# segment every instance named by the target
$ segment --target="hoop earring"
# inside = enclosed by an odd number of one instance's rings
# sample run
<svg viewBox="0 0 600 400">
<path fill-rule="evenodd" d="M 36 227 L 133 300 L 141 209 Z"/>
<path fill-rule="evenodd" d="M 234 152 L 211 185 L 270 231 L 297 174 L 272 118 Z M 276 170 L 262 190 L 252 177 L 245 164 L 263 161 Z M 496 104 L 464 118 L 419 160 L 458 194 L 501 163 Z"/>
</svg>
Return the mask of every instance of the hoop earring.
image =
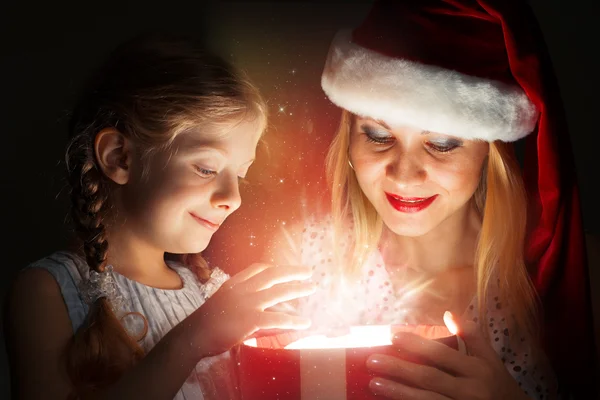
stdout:
<svg viewBox="0 0 600 400">
<path fill-rule="evenodd" d="M 352 164 L 350 159 L 348 157 L 348 164 L 353 171 L 354 169 L 353 164 Z"/>
</svg>

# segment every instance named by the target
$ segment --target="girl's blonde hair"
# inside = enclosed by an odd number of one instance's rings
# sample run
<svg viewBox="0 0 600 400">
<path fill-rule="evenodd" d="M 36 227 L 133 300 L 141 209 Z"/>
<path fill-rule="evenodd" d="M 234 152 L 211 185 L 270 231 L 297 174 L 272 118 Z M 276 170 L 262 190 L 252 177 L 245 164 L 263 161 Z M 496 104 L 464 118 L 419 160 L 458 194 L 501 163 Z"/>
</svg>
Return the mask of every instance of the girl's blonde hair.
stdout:
<svg viewBox="0 0 600 400">
<path fill-rule="evenodd" d="M 482 217 L 482 225 L 473 262 L 475 267 L 480 320 L 484 321 L 486 307 L 500 307 L 507 306 L 514 317 L 513 327 L 533 337 L 537 334 L 537 297 L 524 260 L 524 246 L 527 216 L 526 212 L 527 202 L 523 181 L 511 144 L 497 141 L 490 144 L 487 164 L 473 199 Z M 336 255 L 346 262 L 340 264 L 350 266 L 346 272 L 351 274 L 357 271 L 370 253 L 375 249 L 381 237 L 383 224 L 380 216 L 361 190 L 353 170 L 350 166 L 348 152 L 353 116 L 350 112 L 343 110 L 339 129 L 330 147 L 326 162 L 327 174 L 332 192 L 331 210 L 335 237 L 340 238 L 347 237 L 348 221 L 353 223 L 353 239 L 348 252 Z M 489 304 L 489 290 L 494 284 L 498 286 L 501 297 L 509 304 Z"/>
<path fill-rule="evenodd" d="M 243 76 L 199 42 L 192 39 L 158 34 L 151 34 L 137 37 L 119 46 L 89 83 L 72 116 L 69 128 L 70 139 L 66 153 L 67 172 L 71 188 L 72 216 L 89 268 L 100 272 L 104 269 L 110 245 L 105 226 L 110 222 L 112 183 L 102 172 L 95 157 L 94 144 L 96 135 L 105 128 L 115 128 L 132 142 L 141 155 L 147 177 L 149 159 L 159 150 L 169 151 L 175 138 L 188 128 L 210 124 L 229 124 L 255 118 L 262 133 L 266 124 L 266 106 L 257 89 Z M 79 396 L 115 382 L 124 372 L 145 355 L 137 341 L 128 335 L 113 312 L 107 299 L 101 298 L 92 305 L 85 324 L 75 334 L 67 350 L 68 371 L 75 389 L 73 396 Z M 207 280 L 211 272 L 200 254 L 189 254 L 180 260 L 196 271 L 200 280 Z"/>
</svg>

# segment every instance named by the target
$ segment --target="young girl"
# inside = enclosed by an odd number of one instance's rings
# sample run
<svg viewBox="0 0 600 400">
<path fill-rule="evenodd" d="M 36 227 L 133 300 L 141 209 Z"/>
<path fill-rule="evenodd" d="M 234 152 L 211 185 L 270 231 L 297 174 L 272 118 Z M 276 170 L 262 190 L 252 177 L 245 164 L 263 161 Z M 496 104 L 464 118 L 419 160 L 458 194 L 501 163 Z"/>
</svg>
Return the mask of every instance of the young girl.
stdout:
<svg viewBox="0 0 600 400">
<path fill-rule="evenodd" d="M 229 279 L 219 268 L 209 270 L 198 253 L 205 249 L 215 231 L 241 204 L 238 181 L 245 176 L 255 157 L 255 149 L 265 127 L 267 108 L 254 87 L 198 42 L 166 36 L 153 35 L 140 37 L 120 46 L 87 87 L 70 123 L 70 141 L 66 155 L 68 175 L 72 190 L 72 216 L 84 249 L 81 253 L 61 251 L 35 262 L 19 275 L 11 291 L 6 329 L 15 399 L 64 399 L 68 396 L 86 399 L 169 399 L 236 398 L 236 390 L 233 367 L 225 351 L 259 329 L 308 327 L 308 319 L 264 310 L 278 303 L 313 292 L 312 283 L 298 282 L 311 276 L 310 268 L 255 264 Z M 186 254 L 182 262 L 165 261 L 165 253 Z"/>
<path fill-rule="evenodd" d="M 336 331 L 352 324 L 398 324 L 427 336 L 443 336 L 445 322 L 454 319 L 470 354 L 465 356 L 435 341 L 423 340 L 409 333 L 395 336 L 399 357 L 375 355 L 367 363 L 377 376 L 370 384 L 375 394 L 392 399 L 547 399 L 558 395 L 553 375 L 537 341 L 537 295 L 528 274 L 525 250 L 526 222 L 537 224 L 527 256 L 537 271 L 535 282 L 543 298 L 571 293 L 559 299 L 574 307 L 554 305 L 555 316 L 568 323 L 560 332 L 568 346 L 591 342 L 585 312 L 586 271 L 583 264 L 578 209 L 571 197 L 576 191 L 566 150 L 561 112 L 546 75 L 548 66 L 539 62 L 528 13 L 512 1 L 454 1 L 392 0 L 376 2 L 367 19 L 354 31 L 340 33 L 333 42 L 322 77 L 322 87 L 331 101 L 343 109 L 340 127 L 328 152 L 328 170 L 332 191 L 332 216 L 312 219 L 300 230 L 293 230 L 268 253 L 268 259 L 313 266 L 318 293 L 297 302 L 300 313 L 311 316 L 314 327 Z M 510 143 L 533 133 L 528 181 L 533 207 L 528 215 L 524 182 Z M 557 260 L 568 263 L 569 272 L 563 275 L 575 289 L 553 294 L 549 288 L 562 286 Z M 433 366 L 418 365 L 399 358 L 407 351 L 431 362 Z M 592 382 L 571 375 L 571 390 L 591 389 Z M 580 347 L 589 353 L 571 355 L 571 360 L 590 360 L 594 347 Z M 552 234 L 560 229 L 575 235 L 570 243 Z M 586 373 L 587 363 L 563 365 Z"/>
</svg>

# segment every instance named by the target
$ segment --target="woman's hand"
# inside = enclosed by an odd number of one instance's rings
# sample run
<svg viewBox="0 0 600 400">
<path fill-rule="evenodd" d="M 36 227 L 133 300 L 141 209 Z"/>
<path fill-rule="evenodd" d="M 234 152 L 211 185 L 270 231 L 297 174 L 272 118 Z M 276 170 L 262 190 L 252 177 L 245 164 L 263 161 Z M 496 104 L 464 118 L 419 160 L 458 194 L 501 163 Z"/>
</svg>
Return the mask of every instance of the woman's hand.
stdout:
<svg viewBox="0 0 600 400">
<path fill-rule="evenodd" d="M 309 319 L 284 313 L 264 310 L 276 304 L 309 295 L 315 291 L 314 284 L 307 282 L 297 282 L 312 277 L 312 268 L 301 266 L 276 266 L 265 264 L 254 264 L 227 280 L 195 313 L 194 320 L 198 327 L 196 347 L 200 352 L 200 357 L 207 357 L 225 352 L 258 330 L 267 329 L 307 329 L 311 323 Z"/>
<path fill-rule="evenodd" d="M 377 354 L 370 357 L 367 362 L 368 368 L 383 376 L 373 378 L 370 383 L 370 388 L 375 394 L 392 399 L 446 400 L 450 399 L 461 400 L 479 399 L 494 400 L 523 400 L 528 398 L 508 372 L 488 341 L 484 338 L 476 324 L 470 321 L 459 323 L 455 321 L 458 334 L 465 342 L 469 355 L 463 354 L 437 341 L 426 339 L 412 333 L 398 333 L 392 341 L 399 352 L 399 357 Z M 402 353 L 425 360 L 432 366 L 413 363 L 402 359 Z M 443 320 L 453 317 L 447 312 Z"/>
</svg>

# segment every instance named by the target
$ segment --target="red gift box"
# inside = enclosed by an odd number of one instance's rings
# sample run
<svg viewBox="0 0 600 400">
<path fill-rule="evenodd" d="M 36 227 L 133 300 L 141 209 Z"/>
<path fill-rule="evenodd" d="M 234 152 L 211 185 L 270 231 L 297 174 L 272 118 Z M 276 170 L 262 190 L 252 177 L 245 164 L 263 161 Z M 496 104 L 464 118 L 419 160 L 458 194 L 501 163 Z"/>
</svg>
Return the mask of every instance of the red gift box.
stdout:
<svg viewBox="0 0 600 400">
<path fill-rule="evenodd" d="M 389 338 L 397 331 L 411 331 L 425 337 L 442 342 L 453 348 L 464 352 L 464 343 L 456 336 L 451 335 L 445 327 L 420 327 L 398 326 L 388 327 L 387 344 L 364 347 L 353 347 L 285 349 L 285 347 L 298 340 L 307 338 L 311 333 L 301 331 L 261 337 L 245 342 L 239 348 L 237 352 L 239 387 L 242 400 L 267 400 L 274 399 L 297 400 L 358 400 L 377 399 L 368 388 L 369 381 L 376 375 L 366 368 L 366 361 L 371 354 L 399 355 L 398 349 L 391 345 Z M 424 362 L 404 355 L 402 358 L 415 362 Z"/>
</svg>

